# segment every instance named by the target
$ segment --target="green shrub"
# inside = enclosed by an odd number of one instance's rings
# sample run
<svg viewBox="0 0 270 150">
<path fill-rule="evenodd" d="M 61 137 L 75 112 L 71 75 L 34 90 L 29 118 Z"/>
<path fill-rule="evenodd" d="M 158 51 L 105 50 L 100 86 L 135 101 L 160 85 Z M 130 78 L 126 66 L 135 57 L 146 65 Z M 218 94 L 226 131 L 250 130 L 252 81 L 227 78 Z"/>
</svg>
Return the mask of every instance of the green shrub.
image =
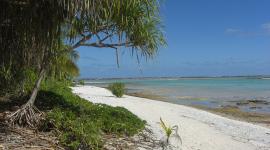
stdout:
<svg viewBox="0 0 270 150">
<path fill-rule="evenodd" d="M 73 94 L 70 88 L 69 88 L 63 83 L 54 82 L 54 85 L 44 85 L 41 91 L 39 92 L 36 104 L 40 110 L 47 111 L 47 119 L 44 125 L 43 130 L 48 130 L 52 127 L 58 129 L 55 131 L 60 131 L 59 138 L 61 143 L 69 149 L 102 149 L 102 145 L 103 141 L 101 139 L 102 134 L 109 134 L 126 135 L 131 136 L 135 134 L 144 129 L 145 121 L 143 121 L 135 115 L 126 109 L 121 107 L 114 107 L 102 104 L 94 104 Z"/>
<path fill-rule="evenodd" d="M 16 69 L 8 67 L 2 66 L 0 64 L 0 96 L 7 95 L 20 96 L 28 94 L 32 89 L 34 85 L 35 81 L 37 77 L 37 73 L 32 69 L 28 68 L 19 68 L 21 69 L 16 68 Z"/>
<path fill-rule="evenodd" d="M 85 84 L 84 80 L 79 80 L 79 85 L 85 85 Z"/>
<path fill-rule="evenodd" d="M 37 79 L 38 78 L 37 73 L 30 69 L 25 69 L 23 72 L 23 73 L 25 77 L 23 84 L 25 86 L 23 87 L 26 92 L 29 92 L 33 89 L 35 82 Z"/>
<path fill-rule="evenodd" d="M 125 85 L 123 83 L 115 82 L 117 83 L 110 84 L 108 87 L 108 88 L 112 93 L 114 95 L 117 97 L 121 97 L 124 95 L 125 89 Z"/>
</svg>

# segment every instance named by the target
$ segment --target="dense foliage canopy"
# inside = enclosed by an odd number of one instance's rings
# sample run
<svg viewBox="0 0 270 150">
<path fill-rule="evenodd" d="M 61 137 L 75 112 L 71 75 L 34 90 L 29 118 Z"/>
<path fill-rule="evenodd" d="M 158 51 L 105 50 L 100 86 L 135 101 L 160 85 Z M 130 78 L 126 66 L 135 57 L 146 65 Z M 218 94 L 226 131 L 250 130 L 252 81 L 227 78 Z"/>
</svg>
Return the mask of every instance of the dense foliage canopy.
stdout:
<svg viewBox="0 0 270 150">
<path fill-rule="evenodd" d="M 0 3 L 0 54 L 0 81 L 1 89 L 4 89 L 6 85 L 11 85 L 17 89 L 21 90 L 28 75 L 24 70 L 30 70 L 37 74 L 43 68 L 48 71 L 56 62 L 59 58 L 80 46 L 107 47 L 116 49 L 122 46 L 131 47 L 132 52 L 148 57 L 152 57 L 160 45 L 164 45 L 165 43 L 161 30 L 161 26 L 159 18 L 159 5 L 157 0 L 65 0 L 2 0 Z M 66 49 L 60 48 L 67 44 Z M 72 62 L 67 64 L 71 66 Z"/>
</svg>

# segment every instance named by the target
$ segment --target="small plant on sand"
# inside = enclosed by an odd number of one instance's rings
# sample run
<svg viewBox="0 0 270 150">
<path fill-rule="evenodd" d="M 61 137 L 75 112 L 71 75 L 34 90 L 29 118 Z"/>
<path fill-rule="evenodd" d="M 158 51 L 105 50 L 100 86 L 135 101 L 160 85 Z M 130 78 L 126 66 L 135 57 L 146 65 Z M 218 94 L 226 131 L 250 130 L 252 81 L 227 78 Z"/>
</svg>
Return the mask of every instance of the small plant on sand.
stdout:
<svg viewBox="0 0 270 150">
<path fill-rule="evenodd" d="M 79 80 L 79 83 L 77 84 L 81 85 L 85 85 L 85 84 L 84 80 Z"/>
<path fill-rule="evenodd" d="M 122 97 L 124 95 L 125 89 L 125 85 L 123 83 L 117 82 L 116 83 L 110 84 L 108 87 L 108 88 L 112 93 L 114 95 L 117 97 Z"/>
<path fill-rule="evenodd" d="M 168 125 L 166 125 L 162 119 L 161 117 L 160 119 L 160 123 L 162 128 L 165 133 L 166 137 L 162 139 L 161 140 L 161 145 L 163 149 L 163 150 L 168 149 L 180 149 L 180 147 L 182 144 L 182 140 L 178 133 L 178 126 L 176 125 L 172 126 L 172 127 Z"/>
<path fill-rule="evenodd" d="M 166 125 L 162 119 L 161 117 L 160 119 L 160 123 L 162 128 L 166 135 L 166 141 L 168 142 L 170 137 L 172 133 L 172 127 Z"/>
</svg>

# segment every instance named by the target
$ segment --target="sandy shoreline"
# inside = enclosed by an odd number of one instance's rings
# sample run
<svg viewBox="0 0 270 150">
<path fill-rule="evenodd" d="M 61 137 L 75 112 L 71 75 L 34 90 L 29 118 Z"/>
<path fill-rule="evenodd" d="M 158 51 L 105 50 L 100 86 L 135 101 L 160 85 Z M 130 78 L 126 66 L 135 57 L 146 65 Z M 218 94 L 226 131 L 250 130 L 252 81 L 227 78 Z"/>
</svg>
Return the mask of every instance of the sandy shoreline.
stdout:
<svg viewBox="0 0 270 150">
<path fill-rule="evenodd" d="M 147 121 L 156 136 L 159 138 L 163 138 L 163 133 L 159 123 L 159 118 L 162 117 L 164 121 L 171 125 L 177 125 L 180 127 L 179 132 L 183 141 L 183 149 L 187 150 L 191 149 L 210 150 L 266 150 L 270 149 L 270 129 L 261 126 L 239 121 L 230 119 L 214 114 L 201 110 L 181 105 L 179 105 L 153 100 L 125 95 L 123 98 L 117 98 L 112 95 L 111 92 L 106 89 L 92 86 L 83 86 L 79 87 L 74 87 L 73 92 L 90 101 L 96 103 L 102 103 L 114 106 L 121 106 L 126 108 L 141 118 Z"/>
<path fill-rule="evenodd" d="M 237 105 L 225 105 L 217 108 L 213 108 L 201 105 L 191 104 L 193 105 L 184 105 L 186 106 L 195 108 L 206 111 L 222 116 L 236 120 L 248 122 L 260 125 L 265 127 L 270 128 L 270 114 L 265 113 L 251 112 L 241 110 Z M 168 102 L 166 98 L 155 94 L 149 93 L 144 91 L 144 92 L 127 93 L 126 95 L 132 96 L 149 99 L 153 100 L 157 100 L 165 102 Z M 254 106 L 254 104 L 251 105 Z"/>
</svg>

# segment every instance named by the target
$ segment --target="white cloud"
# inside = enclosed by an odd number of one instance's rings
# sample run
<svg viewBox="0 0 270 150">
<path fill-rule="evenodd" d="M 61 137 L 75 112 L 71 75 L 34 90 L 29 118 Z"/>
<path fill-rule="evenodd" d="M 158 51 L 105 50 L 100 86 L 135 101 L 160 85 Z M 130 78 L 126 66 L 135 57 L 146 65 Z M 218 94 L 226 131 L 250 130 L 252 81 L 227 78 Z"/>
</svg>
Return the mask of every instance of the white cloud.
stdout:
<svg viewBox="0 0 270 150">
<path fill-rule="evenodd" d="M 225 33 L 233 34 L 238 33 L 242 32 L 240 31 L 242 30 L 231 28 L 229 28 L 225 30 Z"/>
<path fill-rule="evenodd" d="M 268 23 L 262 24 L 262 28 L 268 33 L 270 34 L 270 22 Z"/>
<path fill-rule="evenodd" d="M 236 36 L 252 37 L 257 36 L 269 36 L 270 34 L 270 22 L 266 22 L 268 23 L 261 24 L 261 28 L 259 30 L 255 30 L 251 31 L 245 30 L 234 28 L 227 28 L 225 31 L 226 34 L 228 34 Z"/>
</svg>

